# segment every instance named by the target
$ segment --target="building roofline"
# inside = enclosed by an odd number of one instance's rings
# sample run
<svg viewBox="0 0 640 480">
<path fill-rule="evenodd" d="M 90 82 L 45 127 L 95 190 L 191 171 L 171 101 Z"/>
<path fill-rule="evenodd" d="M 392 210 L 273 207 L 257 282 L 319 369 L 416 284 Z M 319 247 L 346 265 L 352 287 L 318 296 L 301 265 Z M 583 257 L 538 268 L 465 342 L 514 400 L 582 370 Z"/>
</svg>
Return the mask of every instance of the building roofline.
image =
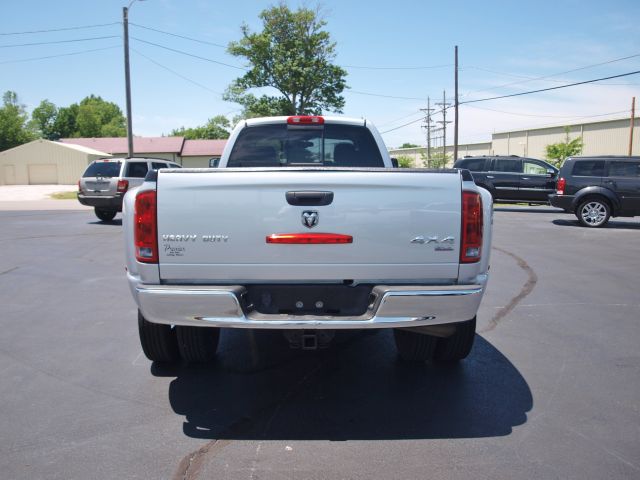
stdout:
<svg viewBox="0 0 640 480">
<path fill-rule="evenodd" d="M 35 143 L 48 143 L 62 148 L 66 148 L 72 150 L 91 155 L 111 157 L 112 155 L 106 152 L 101 151 L 87 147 L 82 146 L 74 144 L 66 144 L 61 142 L 53 141 L 46 139 L 40 138 L 16 146 L 6 150 L 0 152 L 0 155 L 16 150 Z"/>
<path fill-rule="evenodd" d="M 597 121 L 586 122 L 568 123 L 563 123 L 555 124 L 544 126 L 531 128 L 527 128 L 515 130 L 507 130 L 495 132 L 491 135 L 501 135 L 510 133 L 531 132 L 529 131 L 546 130 L 556 128 L 570 127 L 579 126 L 599 124 L 604 124 L 612 122 L 625 121 L 630 121 L 630 117 L 628 116 L 626 117 L 614 118 L 605 120 Z M 635 120 L 637 121 L 639 117 L 636 117 Z"/>
</svg>

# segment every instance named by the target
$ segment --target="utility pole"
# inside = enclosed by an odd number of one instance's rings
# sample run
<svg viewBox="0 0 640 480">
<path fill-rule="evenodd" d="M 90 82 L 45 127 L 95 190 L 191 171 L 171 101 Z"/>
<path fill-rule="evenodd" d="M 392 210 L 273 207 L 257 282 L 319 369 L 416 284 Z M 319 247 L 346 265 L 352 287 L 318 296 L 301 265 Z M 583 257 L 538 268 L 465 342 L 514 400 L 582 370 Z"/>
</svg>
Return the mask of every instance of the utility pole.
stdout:
<svg viewBox="0 0 640 480">
<path fill-rule="evenodd" d="M 436 122 L 442 124 L 443 136 L 443 160 L 446 165 L 446 125 L 452 121 L 446 121 L 446 110 L 451 104 L 446 102 L 446 91 L 443 91 L 443 99 L 442 103 L 436 103 L 436 105 L 441 106 L 442 110 L 443 120 Z"/>
<path fill-rule="evenodd" d="M 419 109 L 425 113 L 424 125 L 421 127 L 426 129 L 427 135 L 427 164 L 430 165 L 431 155 L 431 130 L 433 125 L 431 116 L 431 112 L 435 109 L 430 108 L 430 99 L 428 96 L 427 109 Z"/>
<path fill-rule="evenodd" d="M 454 148 L 453 161 L 455 162 L 458 157 L 458 126 L 459 122 L 458 111 L 459 104 L 458 97 L 458 47 L 456 44 L 455 49 L 455 83 L 454 116 Z"/>
<path fill-rule="evenodd" d="M 628 156 L 632 156 L 633 146 L 633 136 L 635 117 L 635 97 L 632 97 L 631 115 L 630 124 L 629 149 L 628 152 Z"/>
<path fill-rule="evenodd" d="M 133 157 L 134 153 L 133 144 L 132 121 L 131 93 L 130 78 L 129 53 L 128 17 L 128 7 L 123 7 L 123 18 L 124 40 L 124 50 L 125 72 L 126 105 L 127 123 L 127 133 L 128 153 L 128 157 Z M 130 8 L 133 2 L 129 3 Z"/>
</svg>

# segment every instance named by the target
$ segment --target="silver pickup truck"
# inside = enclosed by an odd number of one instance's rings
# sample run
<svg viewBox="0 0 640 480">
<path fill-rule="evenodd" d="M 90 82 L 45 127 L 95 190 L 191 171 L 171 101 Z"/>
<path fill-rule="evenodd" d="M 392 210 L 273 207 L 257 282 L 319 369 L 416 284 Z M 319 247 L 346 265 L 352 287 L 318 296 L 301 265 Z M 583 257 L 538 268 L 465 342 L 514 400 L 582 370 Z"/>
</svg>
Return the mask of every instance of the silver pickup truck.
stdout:
<svg viewBox="0 0 640 480">
<path fill-rule="evenodd" d="M 150 172 L 141 186 L 128 192 L 124 200 L 124 230 L 128 283 L 139 309 L 138 322 L 142 350 L 151 361 L 208 362 L 215 356 L 220 328 L 282 329 L 292 346 L 310 349 L 324 346 L 337 329 L 392 329 L 400 356 L 409 361 L 459 361 L 469 354 L 475 335 L 475 318 L 488 278 L 493 203 L 489 192 L 476 186 L 467 170 L 432 171 L 394 168 L 376 127 L 365 120 L 339 117 L 297 116 L 244 120 L 234 129 L 216 169 L 166 169 Z"/>
</svg>

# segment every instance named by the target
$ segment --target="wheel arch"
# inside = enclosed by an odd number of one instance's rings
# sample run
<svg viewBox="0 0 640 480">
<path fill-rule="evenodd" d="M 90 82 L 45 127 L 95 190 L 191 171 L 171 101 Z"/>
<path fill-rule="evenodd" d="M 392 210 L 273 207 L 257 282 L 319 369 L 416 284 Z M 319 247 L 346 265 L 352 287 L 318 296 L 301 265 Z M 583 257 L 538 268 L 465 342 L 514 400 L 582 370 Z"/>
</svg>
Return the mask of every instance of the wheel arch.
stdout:
<svg viewBox="0 0 640 480">
<path fill-rule="evenodd" d="M 616 216 L 620 208 L 620 201 L 616 194 L 605 188 L 597 186 L 593 186 L 584 188 L 576 193 L 572 206 L 572 210 L 575 211 L 584 200 L 590 197 L 597 197 L 604 198 L 608 203 L 611 210 L 611 216 Z"/>
</svg>

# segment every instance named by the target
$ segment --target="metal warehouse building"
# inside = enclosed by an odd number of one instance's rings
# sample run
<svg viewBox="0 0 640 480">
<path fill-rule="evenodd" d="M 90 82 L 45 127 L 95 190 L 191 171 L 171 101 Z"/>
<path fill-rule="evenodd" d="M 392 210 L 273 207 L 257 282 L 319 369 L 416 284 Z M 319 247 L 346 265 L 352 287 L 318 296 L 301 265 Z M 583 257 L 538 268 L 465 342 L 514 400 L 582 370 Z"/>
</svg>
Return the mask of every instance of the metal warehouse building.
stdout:
<svg viewBox="0 0 640 480">
<path fill-rule="evenodd" d="M 98 158 L 112 157 L 108 153 L 77 145 L 66 144 L 40 139 L 0 152 L 0 185 L 55 184 L 75 184 L 89 163 Z"/>
<path fill-rule="evenodd" d="M 565 141 L 565 125 L 494 133 L 491 142 L 458 145 L 458 157 L 478 155 L 516 155 L 544 159 L 546 145 Z M 582 155 L 586 156 L 597 155 L 628 155 L 630 128 L 630 118 L 596 122 L 573 124 L 568 125 L 570 140 L 581 136 L 584 144 Z M 422 166 L 421 154 L 426 152 L 426 147 L 403 149 L 390 149 L 390 154 L 395 157 L 404 156 L 409 156 L 413 158 L 416 166 Z M 633 155 L 640 155 L 640 119 L 636 118 L 634 122 L 633 145 Z M 453 145 L 447 145 L 446 152 L 449 156 L 453 157 Z M 432 153 L 443 152 L 441 148 L 432 148 Z"/>
</svg>

